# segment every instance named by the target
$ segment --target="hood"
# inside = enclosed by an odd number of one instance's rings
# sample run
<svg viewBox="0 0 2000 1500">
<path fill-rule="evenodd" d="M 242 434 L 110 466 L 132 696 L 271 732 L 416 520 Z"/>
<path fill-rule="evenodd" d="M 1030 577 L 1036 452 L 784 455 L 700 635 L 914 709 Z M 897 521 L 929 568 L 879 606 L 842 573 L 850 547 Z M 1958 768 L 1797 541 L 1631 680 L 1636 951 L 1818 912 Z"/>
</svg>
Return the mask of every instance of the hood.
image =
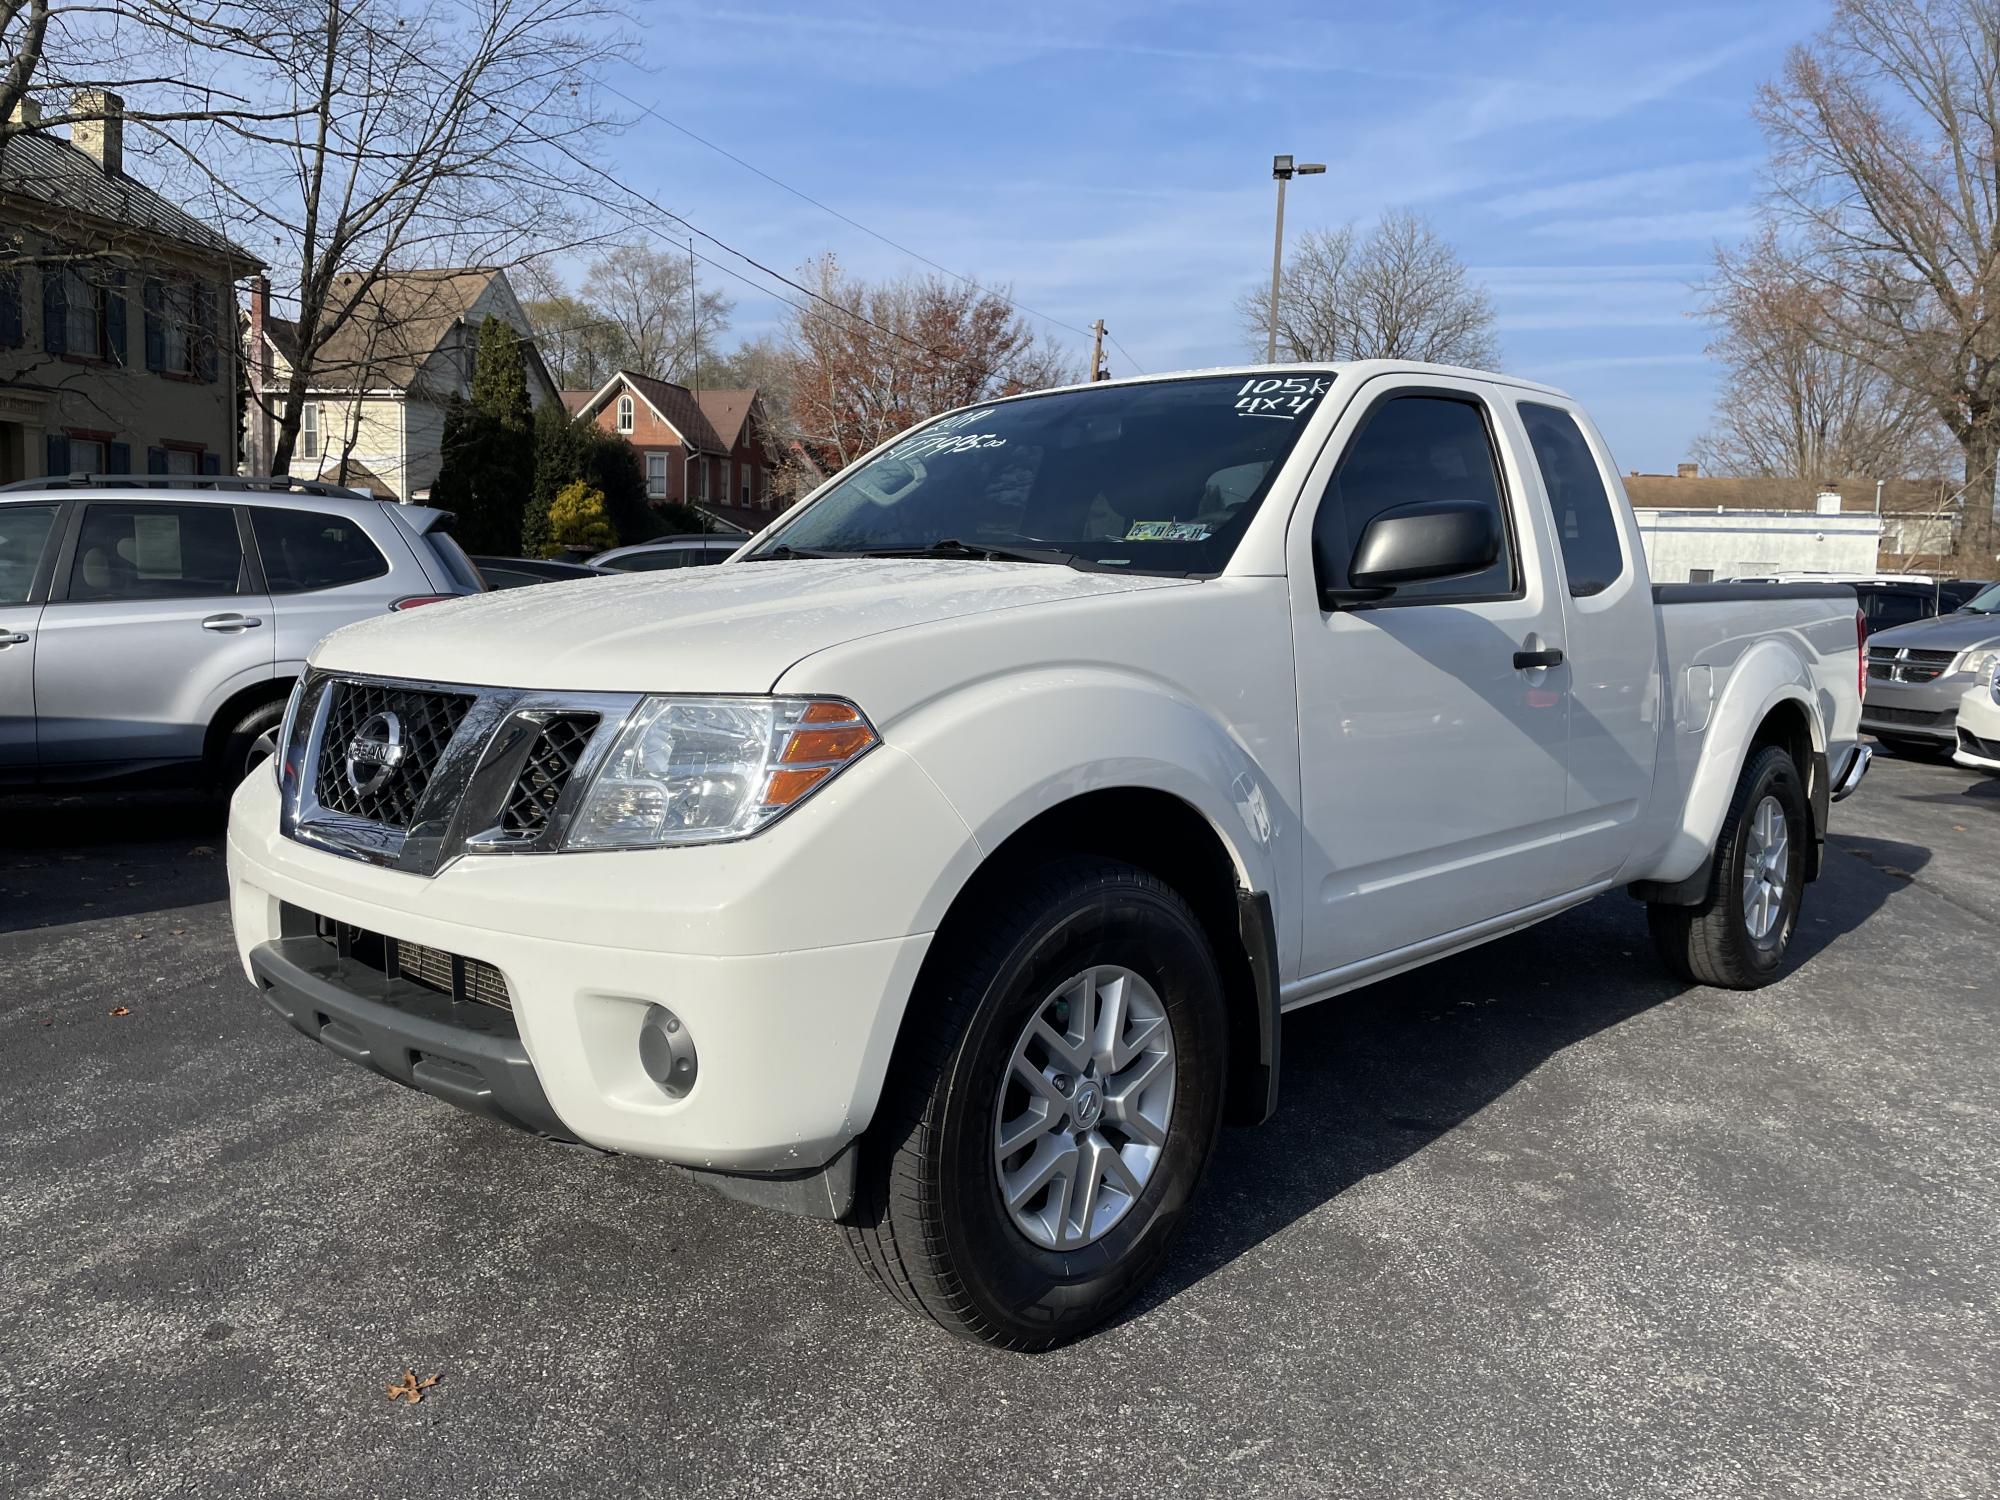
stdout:
<svg viewBox="0 0 2000 1500">
<path fill-rule="evenodd" d="M 1912 648 L 1930 650 L 1961 650 L 2000 639 L 2000 615 L 1953 613 L 1874 632 L 1869 638 L 1869 648 Z"/>
<path fill-rule="evenodd" d="M 1081 571 L 1058 565 L 947 560 L 858 558 L 740 563 L 547 584 L 487 593 L 366 621 L 329 635 L 312 654 L 318 668 L 470 685 L 580 691 L 764 692 L 799 660 L 825 648 L 878 634 L 966 616 L 1069 600 L 1186 585 L 1187 579 Z"/>
</svg>

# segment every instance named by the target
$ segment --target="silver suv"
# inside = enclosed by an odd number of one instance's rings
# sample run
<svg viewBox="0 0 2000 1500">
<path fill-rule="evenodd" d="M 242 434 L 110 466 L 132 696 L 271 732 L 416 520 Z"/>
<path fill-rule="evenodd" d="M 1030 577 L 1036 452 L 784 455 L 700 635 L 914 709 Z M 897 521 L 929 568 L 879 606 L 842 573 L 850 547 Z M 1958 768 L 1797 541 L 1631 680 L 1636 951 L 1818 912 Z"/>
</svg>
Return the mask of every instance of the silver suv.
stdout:
<svg viewBox="0 0 2000 1500">
<path fill-rule="evenodd" d="M 484 590 L 484 581 L 446 530 L 448 512 L 381 502 L 338 486 L 278 479 L 77 476 L 0 486 L 0 784 L 86 782 L 144 774 L 194 775 L 228 787 L 271 750 L 287 698 L 315 643 L 340 626 L 382 613 Z"/>
<path fill-rule="evenodd" d="M 1867 687 L 1861 727 L 1898 753 L 1943 755 L 1955 745 L 1958 704 L 1968 689 L 1986 680 L 2000 651 L 2000 584 L 1991 585 L 1951 613 L 1875 632 L 1867 640 Z"/>
</svg>

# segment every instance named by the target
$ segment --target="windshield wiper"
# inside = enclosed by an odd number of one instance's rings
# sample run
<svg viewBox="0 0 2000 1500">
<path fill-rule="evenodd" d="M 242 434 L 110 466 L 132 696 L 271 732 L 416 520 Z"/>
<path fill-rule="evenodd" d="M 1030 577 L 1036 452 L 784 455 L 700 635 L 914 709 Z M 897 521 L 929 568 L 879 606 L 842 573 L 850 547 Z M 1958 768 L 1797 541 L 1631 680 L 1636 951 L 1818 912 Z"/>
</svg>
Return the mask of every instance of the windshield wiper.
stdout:
<svg viewBox="0 0 2000 1500">
<path fill-rule="evenodd" d="M 944 538 L 924 546 L 889 547 L 862 549 L 851 555 L 898 558 L 957 558 L 988 561 L 1013 561 L 1065 565 L 1073 562 L 1075 554 L 1055 549 L 1018 548 L 981 543 L 969 544 L 955 538 Z"/>
<path fill-rule="evenodd" d="M 804 549 L 785 544 L 781 544 L 752 554 L 743 561 L 810 559 L 826 559 L 849 555 L 837 552 L 814 549 Z"/>
</svg>

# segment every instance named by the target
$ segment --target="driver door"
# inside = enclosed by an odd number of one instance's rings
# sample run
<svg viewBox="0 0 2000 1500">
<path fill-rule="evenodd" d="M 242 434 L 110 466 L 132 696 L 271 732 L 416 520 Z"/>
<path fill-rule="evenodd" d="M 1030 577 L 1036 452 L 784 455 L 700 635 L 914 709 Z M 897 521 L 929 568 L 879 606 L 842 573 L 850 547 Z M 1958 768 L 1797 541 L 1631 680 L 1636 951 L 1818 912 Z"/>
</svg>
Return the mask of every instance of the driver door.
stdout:
<svg viewBox="0 0 2000 1500">
<path fill-rule="evenodd" d="M 1391 379 L 1365 385 L 1343 416 L 1312 475 L 1286 541 L 1293 602 L 1304 824 L 1304 931 L 1299 974 L 1308 978 L 1352 968 L 1357 976 L 1422 954 L 1551 895 L 1565 810 L 1567 666 L 1516 666 L 1515 653 L 1562 649 L 1565 619 L 1549 581 L 1547 529 L 1479 386 L 1439 378 L 1411 384 Z M 1369 521 L 1385 509 L 1419 502 L 1469 500 L 1498 508 L 1508 540 L 1495 564 L 1478 575 L 1406 585 L 1382 602 L 1323 609 L 1318 584 L 1345 587 L 1345 566 Z"/>
</svg>

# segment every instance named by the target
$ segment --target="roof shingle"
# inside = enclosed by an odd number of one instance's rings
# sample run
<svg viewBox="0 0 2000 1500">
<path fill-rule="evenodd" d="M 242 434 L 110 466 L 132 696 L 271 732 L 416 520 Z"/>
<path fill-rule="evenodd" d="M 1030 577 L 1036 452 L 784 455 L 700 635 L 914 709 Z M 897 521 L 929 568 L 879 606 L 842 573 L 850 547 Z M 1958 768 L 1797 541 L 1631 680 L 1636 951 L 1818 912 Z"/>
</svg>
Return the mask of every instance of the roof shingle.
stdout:
<svg viewBox="0 0 2000 1500">
<path fill-rule="evenodd" d="M 107 174 L 92 158 L 65 141 L 37 130 L 11 134 L 0 148 L 0 193 L 36 200 L 51 207 L 88 216 L 118 230 L 171 240 L 229 262 L 234 276 L 261 267 L 262 262 L 216 230 L 198 220 L 154 190 L 124 174 Z"/>
</svg>

